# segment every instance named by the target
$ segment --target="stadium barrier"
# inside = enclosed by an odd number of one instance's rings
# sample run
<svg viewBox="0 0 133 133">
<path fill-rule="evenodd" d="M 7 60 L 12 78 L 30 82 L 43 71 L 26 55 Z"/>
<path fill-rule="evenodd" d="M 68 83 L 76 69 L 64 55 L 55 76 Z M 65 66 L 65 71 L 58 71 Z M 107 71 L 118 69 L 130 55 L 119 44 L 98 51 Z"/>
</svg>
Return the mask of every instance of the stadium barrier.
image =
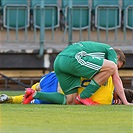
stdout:
<svg viewBox="0 0 133 133">
<path fill-rule="evenodd" d="M 39 55 L 43 56 L 45 47 L 50 44 L 54 45 L 55 44 L 58 46 L 66 44 L 67 45 L 78 41 L 87 40 L 98 41 L 102 42 L 107 43 L 113 46 L 122 46 L 131 49 L 133 40 L 132 35 L 133 37 L 133 25 L 132 21 L 133 15 L 133 2 L 129 0 L 112 0 L 110 1 L 104 0 L 48 0 L 50 1 L 44 0 L 1 0 L 0 11 L 0 16 L 1 40 L 2 44 L 8 43 L 13 44 L 13 43 L 18 44 L 24 44 L 29 47 L 33 45 L 37 45 L 36 48 L 39 48 Z"/>
<path fill-rule="evenodd" d="M 2 62 L 1 60 L 0 70 L 1 69 L 6 66 L 8 70 L 10 66 L 16 69 L 21 65 L 26 70 L 29 65 L 29 59 L 34 59 L 35 63 L 31 64 L 30 65 L 36 68 L 40 67 L 41 69 L 45 69 L 45 65 L 46 59 L 50 54 L 46 52 L 48 48 L 53 49 L 53 51 L 58 51 L 53 54 L 56 54 L 68 45 L 74 42 L 81 41 L 87 41 L 87 40 L 103 42 L 108 44 L 114 47 L 120 48 L 126 53 L 130 53 L 131 55 L 129 63 L 131 67 L 130 66 L 131 71 L 127 70 L 128 66 L 128 63 L 126 63 L 126 68 L 119 72 L 122 78 L 129 78 L 132 80 L 133 74 L 132 76 L 133 66 L 132 62 L 133 44 L 133 0 L 113 0 L 109 1 L 105 0 L 0 0 L 0 53 L 2 57 L 6 52 L 6 61 L 4 57 Z M 19 55 L 16 56 L 17 53 L 22 54 L 23 58 L 20 58 L 21 61 L 15 60 Z M 18 72 L 18 76 L 9 75 L 14 78 L 18 78 L 22 76 Z M 9 53 L 13 56 L 14 61 L 12 62 L 10 58 Z M 53 65 L 53 60 L 49 59 L 49 63 Z M 24 55 L 29 55 L 30 57 L 24 59 Z M 36 56 L 40 58 L 33 58 L 33 55 L 38 55 Z M 8 57 L 8 67 L 6 62 Z M 23 62 L 27 60 L 27 63 Z M 31 75 L 28 72 L 27 75 Z M 34 78 L 33 76 L 30 77 Z"/>
<path fill-rule="evenodd" d="M 45 74 L 49 72 L 50 71 L 45 71 L 45 72 L 42 70 L 0 70 L 0 89 L 3 90 L 24 90 L 26 88 L 30 87 L 37 82 L 39 82 L 40 78 Z"/>
<path fill-rule="evenodd" d="M 34 70 L 7 70 L 9 71 L 5 70 L 0 70 L 0 90 L 23 90 L 28 87 L 31 87 L 34 83 L 39 82 L 40 78 L 40 77 L 49 72 L 50 71 Z M 132 89 L 133 89 L 133 70 L 129 70 L 123 69 L 124 70 L 119 70 L 119 74 L 123 82 L 125 88 Z"/>
</svg>

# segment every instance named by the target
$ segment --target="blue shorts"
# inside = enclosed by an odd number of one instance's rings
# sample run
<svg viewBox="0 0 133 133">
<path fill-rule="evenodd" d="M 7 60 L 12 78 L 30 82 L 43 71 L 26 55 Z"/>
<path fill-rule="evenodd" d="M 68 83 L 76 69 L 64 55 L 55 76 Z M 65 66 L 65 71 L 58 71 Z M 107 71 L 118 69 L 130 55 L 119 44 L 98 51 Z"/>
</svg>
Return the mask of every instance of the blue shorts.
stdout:
<svg viewBox="0 0 133 133">
<path fill-rule="evenodd" d="M 56 75 L 55 72 L 51 72 L 41 77 L 40 81 L 40 85 L 41 91 L 39 92 L 57 92 L 58 84 L 58 80 Z M 35 99 L 31 102 L 34 104 L 51 104 L 48 102 L 37 99 Z"/>
</svg>

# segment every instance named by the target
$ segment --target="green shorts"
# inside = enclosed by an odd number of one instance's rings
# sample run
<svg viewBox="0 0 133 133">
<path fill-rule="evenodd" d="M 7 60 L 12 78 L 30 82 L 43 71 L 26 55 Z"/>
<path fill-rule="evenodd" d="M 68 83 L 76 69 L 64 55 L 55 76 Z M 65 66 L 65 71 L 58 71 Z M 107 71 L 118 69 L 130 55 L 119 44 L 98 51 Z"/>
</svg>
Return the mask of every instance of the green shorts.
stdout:
<svg viewBox="0 0 133 133">
<path fill-rule="evenodd" d="M 90 56 L 86 56 L 81 58 L 81 57 L 77 55 L 78 56 L 72 57 L 64 55 L 58 55 L 55 60 L 54 65 L 54 70 L 57 76 L 61 87 L 65 95 L 76 93 L 78 91 L 78 87 L 82 86 L 81 85 L 81 77 L 90 79 L 96 74 L 99 72 L 103 64 L 103 61 L 104 59 L 95 58 Z"/>
</svg>

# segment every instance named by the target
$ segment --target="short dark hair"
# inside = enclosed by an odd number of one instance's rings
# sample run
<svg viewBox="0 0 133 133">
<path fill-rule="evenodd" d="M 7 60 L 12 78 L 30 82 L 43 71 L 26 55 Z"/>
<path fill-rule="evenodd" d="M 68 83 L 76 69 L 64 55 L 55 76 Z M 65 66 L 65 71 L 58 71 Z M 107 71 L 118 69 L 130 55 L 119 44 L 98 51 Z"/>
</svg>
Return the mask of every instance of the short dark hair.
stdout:
<svg viewBox="0 0 133 133">
<path fill-rule="evenodd" d="M 133 90 L 129 89 L 124 89 L 125 95 L 127 99 L 127 100 L 129 103 L 133 103 Z"/>
<path fill-rule="evenodd" d="M 122 50 L 118 49 L 114 49 L 117 55 L 121 57 L 119 59 L 122 63 L 123 61 L 123 66 L 121 67 L 123 67 L 126 61 L 126 58 Z"/>
</svg>

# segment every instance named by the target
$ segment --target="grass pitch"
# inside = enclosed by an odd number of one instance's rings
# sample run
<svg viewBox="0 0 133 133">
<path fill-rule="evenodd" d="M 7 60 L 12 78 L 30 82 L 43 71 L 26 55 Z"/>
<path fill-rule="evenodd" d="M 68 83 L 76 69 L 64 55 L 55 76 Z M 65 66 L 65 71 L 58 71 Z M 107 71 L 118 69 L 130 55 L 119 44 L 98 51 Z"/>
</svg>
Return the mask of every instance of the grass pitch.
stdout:
<svg viewBox="0 0 133 133">
<path fill-rule="evenodd" d="M 17 104 L 0 104 L 0 133 L 132 133 L 133 131 L 133 107 L 131 106 L 119 105 L 108 105 L 94 106 L 74 105 L 70 105 L 72 106 L 66 105 L 35 105 L 31 104 L 27 105 Z M 6 92 L 6 94 L 10 94 L 13 95 L 18 94 L 22 94 L 22 92 Z"/>
</svg>

